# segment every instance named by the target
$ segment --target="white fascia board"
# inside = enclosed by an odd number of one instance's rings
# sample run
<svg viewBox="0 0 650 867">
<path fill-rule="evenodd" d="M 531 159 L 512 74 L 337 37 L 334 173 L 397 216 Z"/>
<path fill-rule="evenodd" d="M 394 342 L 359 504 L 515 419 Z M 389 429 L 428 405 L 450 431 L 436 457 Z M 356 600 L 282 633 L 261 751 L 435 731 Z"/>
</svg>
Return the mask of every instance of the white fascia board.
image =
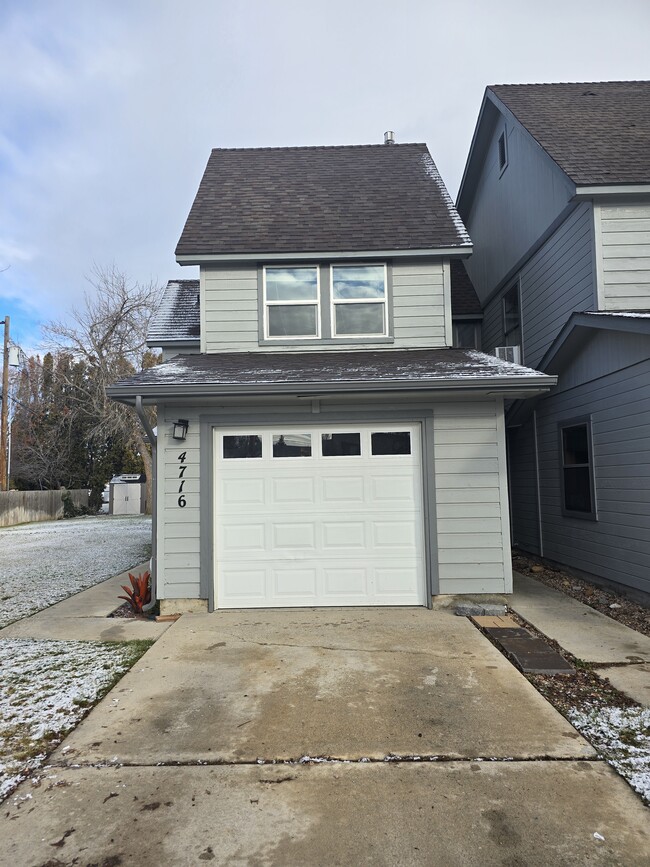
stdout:
<svg viewBox="0 0 650 867">
<path fill-rule="evenodd" d="M 120 402 L 132 403 L 138 395 L 146 402 L 155 402 L 180 398 L 194 400 L 215 397 L 223 398 L 231 396 L 252 398 L 265 395 L 292 395 L 298 397 L 332 397 L 338 394 L 355 394 L 409 392 L 435 393 L 441 392 L 448 396 L 453 393 L 461 396 L 479 393 L 488 396 L 528 397 L 547 392 L 557 384 L 557 376 L 541 374 L 524 378 L 520 376 L 508 377 L 468 377 L 464 382 L 457 379 L 440 379 L 435 382 L 422 383 L 418 382 L 390 381 L 367 383 L 354 382 L 294 383 L 196 384 L 174 385 L 170 383 L 125 387 L 108 386 L 107 393 L 111 398 Z"/>
<path fill-rule="evenodd" d="M 650 184 L 616 184 L 614 185 L 594 185 L 576 186 L 575 198 L 592 198 L 602 196 L 641 195 L 650 196 Z"/>
<path fill-rule="evenodd" d="M 386 250 L 334 251 L 319 251 L 300 253 L 239 253 L 196 255 L 184 255 L 176 256 L 177 263 L 183 265 L 198 265 L 214 263 L 248 261 L 287 261 L 357 259 L 363 258 L 370 259 L 385 259 L 442 256 L 468 258 L 474 249 L 471 243 L 455 247 L 437 248 Z"/>
</svg>

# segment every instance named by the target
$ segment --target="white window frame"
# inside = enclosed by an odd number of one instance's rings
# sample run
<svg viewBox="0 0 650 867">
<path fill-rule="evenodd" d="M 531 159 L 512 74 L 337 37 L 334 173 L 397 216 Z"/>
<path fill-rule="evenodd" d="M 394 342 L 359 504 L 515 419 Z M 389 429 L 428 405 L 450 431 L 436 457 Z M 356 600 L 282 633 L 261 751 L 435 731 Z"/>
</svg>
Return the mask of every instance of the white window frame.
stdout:
<svg viewBox="0 0 650 867">
<path fill-rule="evenodd" d="M 384 294 L 382 299 L 341 299 L 334 301 L 334 281 L 333 272 L 335 268 L 370 267 L 375 267 L 380 263 L 360 262 L 352 263 L 331 263 L 329 276 L 330 294 L 330 312 L 331 334 L 332 338 L 341 340 L 361 338 L 366 339 L 389 337 L 388 287 L 388 278 L 387 263 L 382 263 L 384 275 Z M 361 304 L 371 303 L 382 304 L 384 314 L 383 318 L 384 326 L 382 333 L 336 334 L 336 305 Z"/>
<path fill-rule="evenodd" d="M 598 521 L 598 513 L 596 497 L 596 481 L 594 461 L 592 417 L 588 415 L 570 419 L 558 421 L 560 482 L 561 496 L 561 511 L 563 516 L 592 521 Z M 590 501 L 591 511 L 580 511 L 567 508 L 566 501 L 566 493 L 565 470 L 579 468 L 588 470 Z M 564 438 L 564 430 L 583 426 L 586 430 L 587 452 L 587 462 L 579 464 L 569 464 L 565 463 Z"/>
<path fill-rule="evenodd" d="M 321 289 L 320 266 L 316 264 L 302 264 L 298 265 L 263 265 L 263 300 L 264 340 L 284 342 L 298 340 L 317 340 L 321 338 L 322 327 L 321 322 Z M 267 269 L 275 270 L 308 269 L 315 269 L 317 278 L 317 294 L 316 299 L 299 300 L 295 301 L 279 300 L 268 300 L 267 295 Z M 269 326 L 268 308 L 272 306 L 316 306 L 316 334 L 304 335 L 270 335 Z"/>
</svg>

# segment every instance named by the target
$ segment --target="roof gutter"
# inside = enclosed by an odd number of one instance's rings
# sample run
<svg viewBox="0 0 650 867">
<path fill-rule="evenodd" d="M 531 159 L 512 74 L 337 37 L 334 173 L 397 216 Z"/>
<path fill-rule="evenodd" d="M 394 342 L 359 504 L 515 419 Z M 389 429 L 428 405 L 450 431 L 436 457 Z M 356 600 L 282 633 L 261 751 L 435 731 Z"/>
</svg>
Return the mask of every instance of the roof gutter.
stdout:
<svg viewBox="0 0 650 867">
<path fill-rule="evenodd" d="M 157 601 L 157 438 L 150 424 L 143 407 L 142 396 L 138 393 L 135 397 L 135 409 L 152 449 L 152 552 L 150 572 L 151 578 L 151 601 L 142 607 L 143 612 L 147 612 L 154 608 Z"/>
<path fill-rule="evenodd" d="M 233 397 L 252 397 L 278 395 L 310 396 L 314 394 L 327 395 L 342 393 L 374 393 L 402 391 L 431 393 L 438 391 L 445 392 L 460 390 L 464 392 L 486 392 L 490 394 L 506 394 L 510 392 L 527 392 L 536 393 L 548 391 L 557 383 L 557 377 L 544 374 L 528 377 L 515 376 L 505 377 L 467 377 L 467 381 L 452 378 L 440 379 L 430 383 L 424 383 L 416 381 L 390 380 L 375 382 L 330 382 L 206 384 L 160 384 L 128 386 L 121 387 L 117 384 L 107 388 L 107 394 L 114 399 L 132 404 L 134 400 L 148 398 L 157 401 L 178 398 Z"/>
</svg>

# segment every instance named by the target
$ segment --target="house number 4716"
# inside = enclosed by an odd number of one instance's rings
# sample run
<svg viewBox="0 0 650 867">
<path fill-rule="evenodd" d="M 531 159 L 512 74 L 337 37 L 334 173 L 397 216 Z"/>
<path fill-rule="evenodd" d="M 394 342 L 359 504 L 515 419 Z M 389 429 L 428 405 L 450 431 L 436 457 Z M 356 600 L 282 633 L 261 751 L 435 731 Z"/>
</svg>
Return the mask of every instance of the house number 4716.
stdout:
<svg viewBox="0 0 650 867">
<path fill-rule="evenodd" d="M 185 496 L 183 492 L 185 481 L 184 475 L 187 468 L 185 462 L 186 456 L 186 452 L 182 452 L 178 457 L 179 465 L 179 473 L 178 477 L 180 481 L 178 492 L 179 495 L 177 503 L 180 508 L 184 508 L 187 505 Z"/>
</svg>

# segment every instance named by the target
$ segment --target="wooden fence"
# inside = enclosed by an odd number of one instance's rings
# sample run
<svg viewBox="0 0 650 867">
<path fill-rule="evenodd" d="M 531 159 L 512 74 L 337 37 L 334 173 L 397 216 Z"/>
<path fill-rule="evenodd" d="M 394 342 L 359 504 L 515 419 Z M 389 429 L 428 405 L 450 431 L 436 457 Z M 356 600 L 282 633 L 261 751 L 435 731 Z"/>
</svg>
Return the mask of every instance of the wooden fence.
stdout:
<svg viewBox="0 0 650 867">
<path fill-rule="evenodd" d="M 64 509 L 62 499 L 63 489 L 47 491 L 16 491 L 0 492 L 0 528 L 31 522 L 55 520 L 62 517 Z M 88 506 L 88 489 L 70 490 L 72 501 L 76 507 Z"/>
</svg>

